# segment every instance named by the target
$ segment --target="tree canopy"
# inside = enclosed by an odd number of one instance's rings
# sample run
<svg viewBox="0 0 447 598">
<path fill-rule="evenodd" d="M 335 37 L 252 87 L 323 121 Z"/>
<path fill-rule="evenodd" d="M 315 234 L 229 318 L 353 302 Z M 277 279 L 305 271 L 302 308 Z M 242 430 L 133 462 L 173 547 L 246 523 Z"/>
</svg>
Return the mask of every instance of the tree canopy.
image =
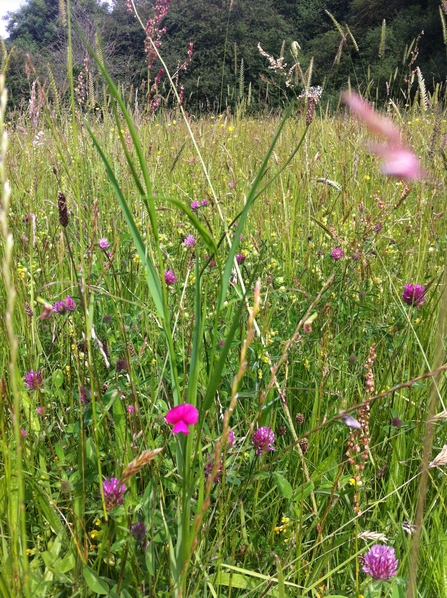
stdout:
<svg viewBox="0 0 447 598">
<path fill-rule="evenodd" d="M 327 93 L 335 95 L 350 80 L 365 88 L 372 85 L 382 97 L 394 92 L 399 97 L 400 88 L 418 65 L 428 88 L 444 83 L 446 72 L 446 47 L 443 39 L 447 18 L 435 0 L 256 0 L 171 0 L 168 13 L 161 24 L 161 53 L 172 73 L 182 65 L 177 78 L 189 111 L 221 110 L 242 100 L 253 109 L 267 105 L 273 108 L 292 95 L 301 93 L 302 83 L 294 90 L 286 86 L 284 73 L 275 72 L 266 56 L 262 56 L 258 48 L 259 42 L 264 52 L 278 60 L 283 52 L 283 64 L 290 68 L 296 60 L 291 51 L 294 40 L 300 45 L 297 72 L 312 74 L 307 83 L 324 86 Z M 52 77 L 62 95 L 66 87 L 66 16 L 60 12 L 65 4 L 59 0 L 28 0 L 19 10 L 9 14 L 7 48 L 15 47 L 15 58 L 9 62 L 8 83 L 15 106 L 27 100 L 32 80 L 38 76 L 42 83 Z M 114 0 L 111 5 L 95 0 L 72 0 L 72 19 L 91 42 L 100 48 L 113 77 L 126 87 L 149 89 L 153 83 L 161 65 L 156 62 L 148 73 L 145 49 L 145 32 L 135 15 L 129 12 L 126 0 Z M 138 0 L 135 4 L 143 25 L 155 14 L 162 1 L 167 8 L 170 0 Z M 75 29 L 73 57 L 76 77 L 84 67 L 86 51 Z M 161 79 L 156 91 L 165 98 L 172 98 L 165 79 Z M 190 60 L 186 57 L 192 42 L 194 49 Z"/>
</svg>

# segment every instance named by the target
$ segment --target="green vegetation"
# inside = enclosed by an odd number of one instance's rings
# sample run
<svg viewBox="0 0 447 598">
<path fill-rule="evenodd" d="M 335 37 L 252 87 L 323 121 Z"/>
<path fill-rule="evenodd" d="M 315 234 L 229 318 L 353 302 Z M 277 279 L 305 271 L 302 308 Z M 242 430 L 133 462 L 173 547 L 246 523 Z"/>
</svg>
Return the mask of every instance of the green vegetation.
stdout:
<svg viewBox="0 0 447 598">
<path fill-rule="evenodd" d="M 33 73 L 28 111 L 7 110 L 3 75 L 0 80 L 0 196 L 1 258 L 0 383 L 0 595 L 7 597 L 196 597 L 428 598 L 447 595 L 444 467 L 447 463 L 445 387 L 446 248 L 445 182 L 447 121 L 441 86 L 430 90 L 420 69 L 403 89 L 406 107 L 390 100 L 385 104 L 394 125 L 351 96 L 345 99 L 370 128 L 381 129 L 386 142 L 373 146 L 364 125 L 346 110 L 331 114 L 315 90 L 291 102 L 282 113 L 249 115 L 245 93 L 239 94 L 234 109 L 195 118 L 185 112 L 177 95 L 185 70 L 173 78 L 171 110 L 148 111 L 130 86 L 115 86 L 102 60 L 105 53 L 90 30 L 71 29 L 67 14 L 68 86 L 62 94 L 55 68 L 48 89 Z M 382 176 L 375 153 L 390 161 L 386 166 L 405 173 L 411 182 Z M 79 71 L 72 67 L 78 43 L 92 43 Z M 302 63 L 294 91 L 305 85 L 312 68 Z M 15 58 L 4 46 L 2 69 Z M 408 148 L 421 158 L 423 177 L 414 168 L 417 159 Z M 279 66 L 269 75 L 285 79 Z"/>
<path fill-rule="evenodd" d="M 180 73 L 180 82 L 184 87 L 186 107 L 190 113 L 221 112 L 228 107 L 234 109 L 242 99 L 249 112 L 270 110 L 284 105 L 302 89 L 289 89 L 274 75 L 257 49 L 258 42 L 268 54 L 278 57 L 282 54 L 289 68 L 296 62 L 289 49 L 294 40 L 300 45 L 299 61 L 304 72 L 312 63 L 311 84 L 325 87 L 327 99 L 337 102 L 339 90 L 347 85 L 350 80 L 374 98 L 402 100 L 401 90 L 413 76 L 412 71 L 418 65 L 430 91 L 445 83 L 445 15 L 435 1 L 332 0 L 260 1 L 240 0 L 161 0 L 157 3 L 146 0 L 136 0 L 135 5 L 144 25 L 158 12 L 160 6 L 169 6 L 169 12 L 159 26 L 167 31 L 161 36 L 164 59 L 172 73 L 185 61 L 189 44 L 194 43 L 192 62 Z M 50 86 L 53 77 L 60 95 L 66 97 L 68 86 L 65 57 L 68 40 L 65 25 L 65 3 L 57 0 L 29 0 L 26 5 L 10 17 L 8 48 L 15 48 L 8 76 L 11 106 L 18 107 L 29 99 L 31 74 L 28 54 L 41 81 Z M 157 60 L 148 74 L 144 45 L 145 33 L 135 16 L 126 10 L 126 0 L 114 0 L 112 7 L 90 0 L 71 0 L 72 19 L 83 31 L 90 43 L 100 48 L 113 79 L 138 96 L 141 107 L 147 107 L 147 90 L 152 84 L 160 66 Z M 74 76 L 83 69 L 86 52 L 75 32 L 72 43 Z M 172 92 L 165 76 L 159 90 L 162 102 L 172 107 Z M 93 73 L 92 87 L 96 96 L 102 97 L 103 80 Z"/>
</svg>

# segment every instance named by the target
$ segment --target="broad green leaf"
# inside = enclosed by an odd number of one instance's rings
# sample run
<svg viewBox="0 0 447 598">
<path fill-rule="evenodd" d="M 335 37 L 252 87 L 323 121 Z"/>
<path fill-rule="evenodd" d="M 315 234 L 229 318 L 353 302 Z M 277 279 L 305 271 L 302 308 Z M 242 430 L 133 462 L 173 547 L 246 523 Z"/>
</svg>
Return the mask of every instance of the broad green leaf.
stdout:
<svg viewBox="0 0 447 598">
<path fill-rule="evenodd" d="M 63 373 L 61 369 L 57 369 L 53 372 L 52 377 L 52 381 L 53 385 L 57 388 L 61 388 L 61 385 L 62 387 L 64 381 L 64 377 Z"/>
<path fill-rule="evenodd" d="M 97 575 L 97 573 L 87 566 L 83 566 L 83 575 L 89 589 L 96 593 L 96 594 L 105 595 L 109 594 L 109 587 L 107 583 Z"/>
<path fill-rule="evenodd" d="M 275 480 L 278 490 L 282 497 L 288 499 L 292 499 L 293 491 L 292 487 L 288 481 L 284 476 L 277 472 L 275 472 L 274 475 Z"/>
</svg>

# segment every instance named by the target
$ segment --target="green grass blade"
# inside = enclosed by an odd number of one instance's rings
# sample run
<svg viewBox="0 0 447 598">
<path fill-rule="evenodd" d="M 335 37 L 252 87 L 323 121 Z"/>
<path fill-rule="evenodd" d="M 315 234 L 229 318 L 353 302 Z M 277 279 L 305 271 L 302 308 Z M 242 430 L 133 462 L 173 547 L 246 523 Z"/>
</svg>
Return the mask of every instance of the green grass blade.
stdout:
<svg viewBox="0 0 447 598">
<path fill-rule="evenodd" d="M 130 231 L 141 262 L 146 266 L 147 284 L 154 301 L 159 316 L 164 320 L 165 316 L 163 294 L 159 278 L 156 270 L 147 252 L 147 250 L 135 223 L 131 212 L 111 167 L 105 155 L 89 125 L 86 122 L 86 126 L 96 148 L 103 161 L 110 182 L 117 198 Z"/>
<path fill-rule="evenodd" d="M 247 199 L 245 207 L 241 214 L 237 229 L 229 252 L 224 271 L 218 300 L 217 311 L 220 312 L 223 306 L 228 288 L 231 275 L 240 237 L 242 233 L 249 211 L 256 197 L 256 192 L 266 171 L 267 166 L 271 155 L 289 115 L 288 109 L 282 120 L 272 141 L 261 166 L 258 172 Z"/>
</svg>

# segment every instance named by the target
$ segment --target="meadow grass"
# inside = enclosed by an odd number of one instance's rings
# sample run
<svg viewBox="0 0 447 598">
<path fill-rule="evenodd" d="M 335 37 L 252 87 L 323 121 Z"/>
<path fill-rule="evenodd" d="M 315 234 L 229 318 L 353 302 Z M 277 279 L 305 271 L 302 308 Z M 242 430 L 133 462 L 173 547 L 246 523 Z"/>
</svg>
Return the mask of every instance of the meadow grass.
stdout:
<svg viewBox="0 0 447 598">
<path fill-rule="evenodd" d="M 261 166 L 281 121 L 280 117 L 234 118 L 226 113 L 188 122 L 208 173 L 208 180 L 180 112 L 145 118 L 130 109 L 150 179 L 150 197 L 143 198 L 135 180 L 141 175 L 133 136 L 120 112 L 117 123 L 105 105 L 94 114 L 46 113 L 34 126 L 24 114 L 6 120 L 9 147 L 1 152 L 12 191 L 8 211 L 3 210 L 4 238 L 12 231 L 15 247 L 9 260 L 6 240 L 2 251 L 4 270 L 12 273 L 2 289 L 2 376 L 0 512 L 0 590 L 3 596 L 320 596 L 406 596 L 413 538 L 417 536 L 418 571 L 415 596 L 446 596 L 445 476 L 441 468 L 429 468 L 423 523 L 414 531 L 430 396 L 436 413 L 431 460 L 445 443 L 444 378 L 440 375 L 403 385 L 445 363 L 436 336 L 444 313 L 441 301 L 447 241 L 445 222 L 445 156 L 440 140 L 432 143 L 434 126 L 445 130 L 444 114 L 415 107 L 394 116 L 429 173 L 424 181 L 408 185 L 379 175 L 376 159 L 367 152 L 365 128 L 345 112 L 332 116 L 321 111 L 307 128 L 304 109 L 288 115 L 264 171 Z M 377 584 L 362 570 L 364 557 L 373 543 L 393 545 L 400 567 L 389 583 Z M 184 402 L 196 404 L 201 417 L 187 437 L 176 436 L 164 419 L 170 408 Z M 144 244 L 144 254 L 138 253 L 132 228 L 126 221 L 91 135 L 108 160 Z M 121 477 L 127 465 L 144 453 L 147 464 L 134 466 L 123 499 L 108 504 L 102 481 Z M 406 305 L 401 298 L 406 283 L 424 284 L 427 299 L 420 308 Z M 266 425 L 275 432 L 274 450 L 255 453 L 256 430 Z M 346 426 L 338 415 L 381 393 L 367 408 L 349 412 L 363 424 L 361 431 Z M 165 311 L 158 310 L 144 262 L 153 262 Z M 241 214 L 260 172 L 259 191 L 241 231 Z M 241 280 L 227 256 L 235 235 L 241 235 L 237 251 Z M 49 307 L 71 296 L 77 308 L 50 315 Z M 25 377 L 30 370 L 42 374 L 34 389 L 27 388 Z M 60 191 L 67 201 L 68 226 L 61 225 Z M 221 271 L 230 267 L 230 283 L 223 297 Z M 171 270 L 177 282 L 164 285 L 164 271 Z M 213 257 L 205 233 L 219 246 Z M 17 356 L 14 350 L 8 313 L 17 343 Z"/>
</svg>

